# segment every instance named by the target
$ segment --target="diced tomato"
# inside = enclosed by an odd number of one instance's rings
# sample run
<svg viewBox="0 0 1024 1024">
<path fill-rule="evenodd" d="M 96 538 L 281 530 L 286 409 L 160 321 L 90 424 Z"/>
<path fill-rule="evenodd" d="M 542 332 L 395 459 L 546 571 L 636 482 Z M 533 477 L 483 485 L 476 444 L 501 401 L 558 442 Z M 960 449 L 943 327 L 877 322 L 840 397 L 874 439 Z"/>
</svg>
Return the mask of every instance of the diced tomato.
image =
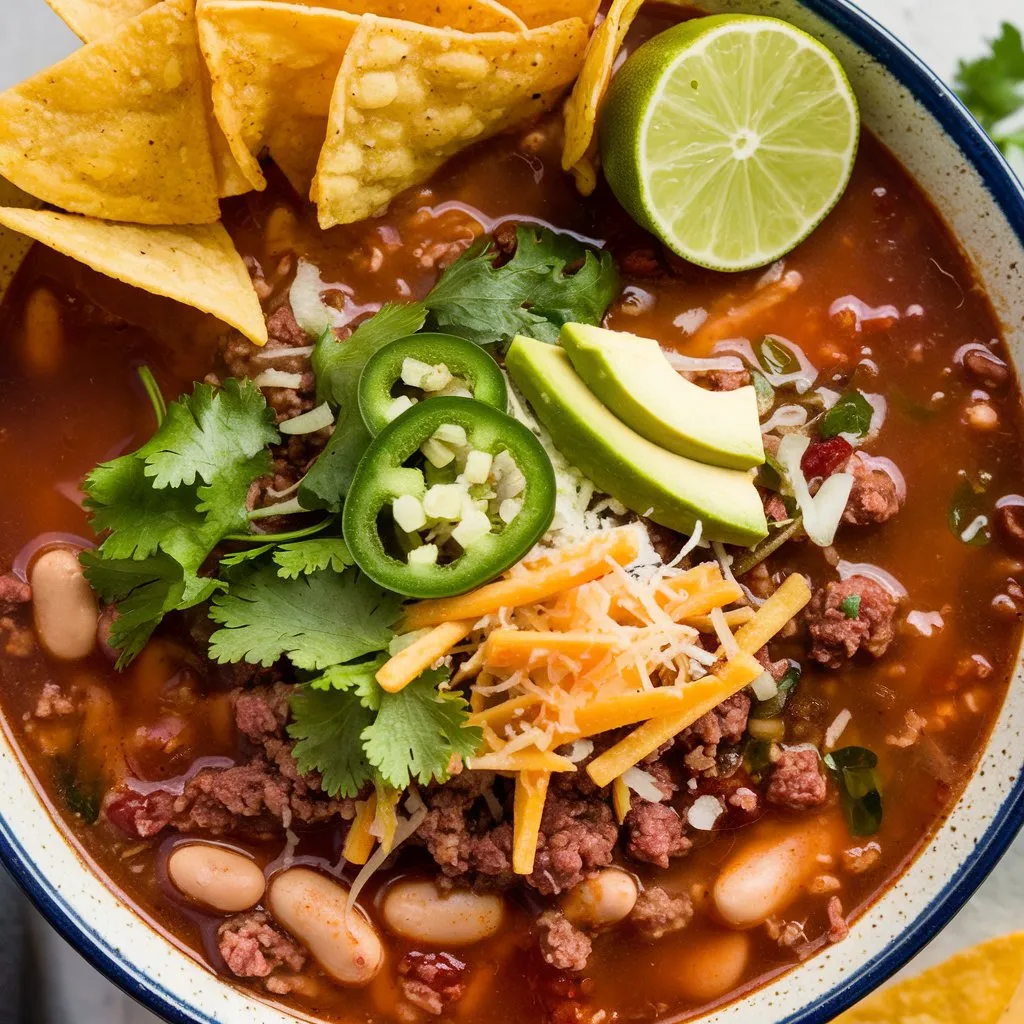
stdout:
<svg viewBox="0 0 1024 1024">
<path fill-rule="evenodd" d="M 801 460 L 801 469 L 808 480 L 827 477 L 841 468 L 848 460 L 854 449 L 850 443 L 840 436 L 837 436 L 826 440 L 814 441 L 808 447 Z"/>
</svg>

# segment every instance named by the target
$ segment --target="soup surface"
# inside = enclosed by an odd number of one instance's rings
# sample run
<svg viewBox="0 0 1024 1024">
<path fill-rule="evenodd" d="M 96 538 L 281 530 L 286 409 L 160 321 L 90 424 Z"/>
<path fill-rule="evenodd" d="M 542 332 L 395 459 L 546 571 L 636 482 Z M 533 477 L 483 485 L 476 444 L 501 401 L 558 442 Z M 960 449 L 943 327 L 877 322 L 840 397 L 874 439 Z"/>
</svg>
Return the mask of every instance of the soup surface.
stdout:
<svg viewBox="0 0 1024 1024">
<path fill-rule="evenodd" d="M 203 314 L 125 287 L 39 246 L 30 252 L 0 307 L 0 449 L 7 483 L 0 492 L 0 701 L 6 726 L 58 819 L 126 901 L 214 972 L 326 1020 L 417 1020 L 589 1022 L 688 1018 L 747 991 L 841 938 L 931 837 L 973 770 L 1008 685 L 1024 611 L 1024 518 L 1021 398 L 988 301 L 938 215 L 889 153 L 865 132 L 850 188 L 824 224 L 781 264 L 766 271 L 727 276 L 678 262 L 633 224 L 603 187 L 584 200 L 559 168 L 560 123 L 555 118 L 471 149 L 379 217 L 326 232 L 269 165 L 270 188 L 225 203 L 225 224 L 255 278 L 268 318 L 270 356 Z M 821 548 L 798 535 L 740 575 L 737 624 L 794 572 L 806 576 L 816 596 L 762 655 L 773 696 L 741 692 L 644 760 L 619 824 L 611 788 L 555 777 L 541 829 L 543 857 L 527 885 L 508 872 L 512 784 L 493 772 L 467 771 L 418 792 L 427 817 L 363 887 L 360 901 L 384 939 L 383 967 L 341 979 L 328 949 L 291 921 L 283 888 L 262 897 L 263 883 L 299 866 L 351 883 L 361 871 L 346 842 L 358 805 L 325 795 L 318 776 L 298 773 L 285 729 L 291 689 L 305 677 L 280 660 L 269 667 L 209 660 L 204 608 L 169 615 L 139 656 L 120 673 L 103 644 L 82 660 L 61 660 L 40 641 L 25 580 L 44 552 L 95 545 L 83 506 L 82 478 L 97 464 L 138 447 L 154 432 L 153 412 L 136 371 L 145 364 L 169 400 L 199 381 L 258 375 L 270 368 L 303 375 L 297 386 L 263 388 L 279 421 L 315 407 L 306 335 L 293 318 L 288 291 L 303 260 L 317 268 L 341 338 L 382 304 L 421 298 L 475 238 L 492 233 L 504 253 L 516 242 L 509 224 L 539 222 L 612 252 L 622 285 L 604 325 L 644 336 L 695 360 L 682 367 L 700 385 L 722 391 L 751 382 L 751 367 L 775 387 L 761 419 L 769 454 L 794 429 L 812 437 L 802 469 L 812 481 L 845 466 L 855 480 L 835 542 Z M 319 449 L 314 434 L 282 445 L 260 498 L 284 501 Z M 199 900 L 217 865 L 173 856 L 198 841 L 216 844 L 258 868 Z M 870 424 L 854 442 L 814 433 L 821 413 L 854 392 L 867 402 Z M 653 546 L 670 562 L 683 539 L 651 524 Z M 767 518 L 788 522 L 793 508 L 765 485 Z M 663 28 L 671 17 L 656 10 L 634 28 L 635 40 Z M 729 551 L 695 548 L 685 564 L 706 562 Z"/>
</svg>

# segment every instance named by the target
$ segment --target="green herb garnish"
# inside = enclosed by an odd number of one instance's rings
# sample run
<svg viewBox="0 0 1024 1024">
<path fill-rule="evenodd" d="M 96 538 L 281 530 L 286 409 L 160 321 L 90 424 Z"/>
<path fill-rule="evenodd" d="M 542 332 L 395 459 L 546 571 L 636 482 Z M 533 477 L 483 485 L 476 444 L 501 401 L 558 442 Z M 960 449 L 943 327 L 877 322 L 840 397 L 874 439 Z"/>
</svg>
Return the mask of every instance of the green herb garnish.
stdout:
<svg viewBox="0 0 1024 1024">
<path fill-rule="evenodd" d="M 979 484 L 975 484 L 965 476 L 961 480 L 953 495 L 948 511 L 948 520 L 951 531 L 964 543 L 974 546 L 985 546 L 991 541 L 991 534 L 982 497 L 986 489 Z"/>
<path fill-rule="evenodd" d="M 797 372 L 801 367 L 795 354 L 782 339 L 770 335 L 763 338 L 759 346 L 758 357 L 762 366 L 766 371 L 775 375 L 787 375 Z"/>
<path fill-rule="evenodd" d="M 827 439 L 843 434 L 852 435 L 858 438 L 864 438 L 869 432 L 874 411 L 872 406 L 860 391 L 854 390 L 840 397 L 832 407 L 822 415 L 818 425 L 818 432 L 821 437 Z"/>
<path fill-rule="evenodd" d="M 861 604 L 861 596 L 856 594 L 852 594 L 843 599 L 839 607 L 843 614 L 849 619 L 854 619 L 858 618 Z"/>
<path fill-rule="evenodd" d="M 481 741 L 480 729 L 465 726 L 469 707 L 460 693 L 438 689 L 448 677 L 447 669 L 428 670 L 396 694 L 386 693 L 373 678 L 384 659 L 380 658 L 365 664 L 333 667 L 294 696 L 291 702 L 293 720 L 287 731 L 296 741 L 294 753 L 300 772 L 321 771 L 324 790 L 330 795 L 355 796 L 368 782 L 380 780 L 401 790 L 414 781 L 447 780 L 452 755 L 471 756 Z"/>
<path fill-rule="evenodd" d="M 992 42 L 990 55 L 968 62 L 961 62 L 957 73 L 956 88 L 971 111 L 1000 147 L 1017 173 L 1024 179 L 1024 123 L 1016 115 L 1024 106 L 1024 45 L 1020 31 L 1011 24 L 1003 23 L 1000 36 Z"/>
<path fill-rule="evenodd" d="M 778 683 L 776 694 L 770 698 L 754 703 L 750 712 L 751 717 L 757 719 L 769 719 L 777 717 L 782 714 L 791 693 L 801 678 L 801 666 L 793 661 Z"/>
<path fill-rule="evenodd" d="M 840 790 L 844 813 L 851 835 L 856 837 L 873 835 L 879 830 L 882 821 L 883 805 L 880 782 L 876 771 L 878 760 L 874 752 L 866 748 L 855 746 L 850 746 L 833 751 L 824 757 L 825 764 L 832 771 Z"/>
</svg>

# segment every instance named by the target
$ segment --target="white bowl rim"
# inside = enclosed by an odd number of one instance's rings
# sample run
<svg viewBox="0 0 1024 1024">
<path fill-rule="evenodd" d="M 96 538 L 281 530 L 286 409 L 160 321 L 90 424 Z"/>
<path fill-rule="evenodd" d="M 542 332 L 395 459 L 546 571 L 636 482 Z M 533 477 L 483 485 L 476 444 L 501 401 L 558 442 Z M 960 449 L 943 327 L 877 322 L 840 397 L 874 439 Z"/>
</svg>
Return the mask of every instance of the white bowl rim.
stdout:
<svg viewBox="0 0 1024 1024">
<path fill-rule="evenodd" d="M 1024 249 L 1024 188 L 999 150 L 956 94 L 913 51 L 850 0 L 796 0 L 802 7 L 817 15 L 884 67 L 932 116 L 973 167 L 1020 244 Z M 1020 772 L 986 830 L 954 875 L 910 925 L 854 975 L 782 1020 L 778 1024 L 824 1024 L 867 995 L 915 956 L 960 910 L 1002 857 L 1024 824 L 1024 772 Z M 221 1019 L 141 972 L 116 946 L 81 917 L 37 867 L 0 810 L 0 859 L 24 892 L 53 927 L 89 963 L 141 1004 L 174 1024 L 219 1024 Z M 69 841 L 61 830 L 61 841 Z"/>
</svg>

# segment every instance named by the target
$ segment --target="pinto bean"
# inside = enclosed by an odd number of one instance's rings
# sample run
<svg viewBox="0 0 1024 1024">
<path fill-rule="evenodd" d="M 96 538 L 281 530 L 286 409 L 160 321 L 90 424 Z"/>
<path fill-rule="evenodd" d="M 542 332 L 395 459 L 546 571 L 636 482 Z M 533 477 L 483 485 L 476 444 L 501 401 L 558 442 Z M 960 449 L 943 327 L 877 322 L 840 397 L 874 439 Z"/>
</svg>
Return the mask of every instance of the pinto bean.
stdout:
<svg viewBox="0 0 1024 1024">
<path fill-rule="evenodd" d="M 782 912 L 796 898 L 811 875 L 818 869 L 817 854 L 823 851 L 816 833 L 807 830 L 756 839 L 748 843 L 727 861 L 712 887 L 712 898 L 716 910 L 726 924 L 741 929 L 753 927 Z"/>
<path fill-rule="evenodd" d="M 638 897 L 637 884 L 632 876 L 619 868 L 606 868 L 595 873 L 572 888 L 562 900 L 562 912 L 575 926 L 594 928 L 613 925 L 627 917 L 633 909 Z"/>
<path fill-rule="evenodd" d="M 385 922 L 392 931 L 409 940 L 447 947 L 470 945 L 494 935 L 501 926 L 504 916 L 504 901 L 499 895 L 478 893 L 460 889 L 443 894 L 433 881 L 401 880 L 389 887 L 384 896 L 381 912 Z"/>
<path fill-rule="evenodd" d="M 225 913 L 238 913 L 254 906 L 262 898 L 265 887 L 264 875 L 257 864 L 244 854 L 224 847 L 208 843 L 191 843 L 177 847 L 167 860 L 168 875 L 177 889 L 189 898 L 214 910 Z"/>
<path fill-rule="evenodd" d="M 30 574 L 35 624 L 40 642 L 51 656 L 64 660 L 76 660 L 88 656 L 95 648 L 98 613 L 96 597 L 84 576 L 76 551 L 63 547 L 46 550 L 33 563 Z"/>
<path fill-rule="evenodd" d="M 320 965 L 335 980 L 345 985 L 366 986 L 378 974 L 383 964 L 384 955 L 381 940 L 375 928 L 362 911 L 356 908 L 350 915 L 346 915 L 347 888 L 328 877 L 308 868 L 289 868 L 275 877 L 269 887 L 268 907 L 277 921 L 305 946 Z"/>
</svg>

